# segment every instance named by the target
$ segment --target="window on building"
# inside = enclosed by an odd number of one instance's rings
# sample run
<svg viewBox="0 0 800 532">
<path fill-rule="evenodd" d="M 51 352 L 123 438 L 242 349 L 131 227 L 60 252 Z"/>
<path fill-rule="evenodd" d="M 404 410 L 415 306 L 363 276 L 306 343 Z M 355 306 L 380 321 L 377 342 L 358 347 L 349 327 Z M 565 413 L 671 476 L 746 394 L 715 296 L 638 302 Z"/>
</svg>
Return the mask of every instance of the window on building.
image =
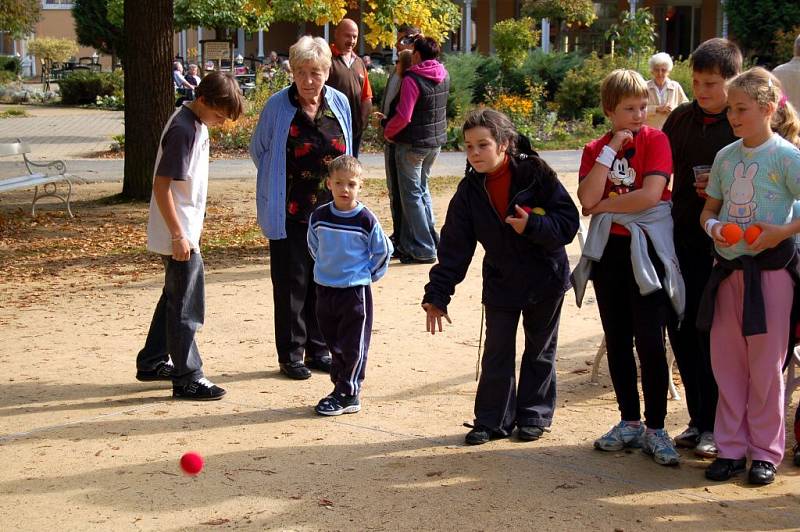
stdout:
<svg viewBox="0 0 800 532">
<path fill-rule="evenodd" d="M 42 5 L 44 9 L 72 9 L 74 5 L 73 0 L 42 0 Z"/>
</svg>

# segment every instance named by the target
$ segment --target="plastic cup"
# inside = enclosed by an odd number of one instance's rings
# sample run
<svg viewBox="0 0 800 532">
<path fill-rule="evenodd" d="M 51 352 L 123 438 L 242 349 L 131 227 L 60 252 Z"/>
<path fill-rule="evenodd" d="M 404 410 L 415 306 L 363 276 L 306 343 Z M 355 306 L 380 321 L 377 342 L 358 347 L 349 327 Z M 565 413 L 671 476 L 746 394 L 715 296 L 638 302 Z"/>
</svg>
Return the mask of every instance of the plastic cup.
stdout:
<svg viewBox="0 0 800 532">
<path fill-rule="evenodd" d="M 711 165 L 699 165 L 693 166 L 693 170 L 695 181 L 696 183 L 708 181 L 708 175 L 711 170 Z"/>
</svg>

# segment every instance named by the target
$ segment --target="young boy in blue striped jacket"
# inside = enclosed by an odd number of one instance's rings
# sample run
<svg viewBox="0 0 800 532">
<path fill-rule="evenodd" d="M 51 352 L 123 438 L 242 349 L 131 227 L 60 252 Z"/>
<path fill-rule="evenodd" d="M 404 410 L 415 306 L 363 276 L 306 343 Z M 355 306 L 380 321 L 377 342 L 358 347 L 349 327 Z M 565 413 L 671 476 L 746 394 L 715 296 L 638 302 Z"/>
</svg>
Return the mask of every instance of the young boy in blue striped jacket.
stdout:
<svg viewBox="0 0 800 532">
<path fill-rule="evenodd" d="M 361 408 L 359 396 L 364 378 L 372 325 L 372 298 L 370 285 L 386 273 L 394 249 L 374 214 L 358 201 L 358 195 L 363 183 L 361 163 L 353 156 L 343 155 L 330 162 L 327 184 L 333 195 L 333 201 L 323 205 L 313 212 L 309 220 L 308 243 L 310 253 L 315 262 L 314 279 L 317 285 L 317 317 L 320 329 L 332 356 L 331 377 L 335 387 L 332 393 L 320 400 L 315 409 L 318 414 L 332 416 L 359 412 Z"/>
</svg>

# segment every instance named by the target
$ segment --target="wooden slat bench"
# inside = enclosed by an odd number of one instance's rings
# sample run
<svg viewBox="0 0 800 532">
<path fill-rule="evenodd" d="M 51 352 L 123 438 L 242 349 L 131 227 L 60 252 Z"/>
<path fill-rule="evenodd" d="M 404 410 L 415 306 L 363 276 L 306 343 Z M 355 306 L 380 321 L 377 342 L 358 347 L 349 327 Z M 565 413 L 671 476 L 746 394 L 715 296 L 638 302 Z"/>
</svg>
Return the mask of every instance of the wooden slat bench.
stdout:
<svg viewBox="0 0 800 532">
<path fill-rule="evenodd" d="M 17 142 L 0 144 L 0 157 L 21 155 L 25 164 L 28 174 L 7 178 L 0 178 L 0 193 L 19 189 L 34 188 L 34 197 L 32 203 L 32 217 L 36 212 L 36 203 L 43 198 L 53 197 L 61 200 L 65 205 L 68 215 L 72 217 L 70 203 L 72 184 L 66 172 L 66 165 L 64 161 L 60 160 L 39 163 L 31 161 L 28 156 L 31 151 L 30 146 L 17 138 Z M 66 185 L 66 197 L 59 192 L 58 187 L 59 182 Z"/>
</svg>

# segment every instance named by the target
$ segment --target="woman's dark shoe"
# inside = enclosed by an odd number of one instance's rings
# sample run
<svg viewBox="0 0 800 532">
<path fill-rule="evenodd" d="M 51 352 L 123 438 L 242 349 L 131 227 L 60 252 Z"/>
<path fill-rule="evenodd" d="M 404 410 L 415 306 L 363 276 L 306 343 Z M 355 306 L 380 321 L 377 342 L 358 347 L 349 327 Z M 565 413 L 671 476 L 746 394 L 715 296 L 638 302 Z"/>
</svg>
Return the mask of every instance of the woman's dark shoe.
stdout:
<svg viewBox="0 0 800 532">
<path fill-rule="evenodd" d="M 410 255 L 403 254 L 403 255 L 399 257 L 401 264 L 434 264 L 437 260 L 436 256 L 429 258 L 421 259 L 414 257 Z"/>
<path fill-rule="evenodd" d="M 767 461 L 757 460 L 753 460 L 748 476 L 748 481 L 750 484 L 761 485 L 771 484 L 775 480 L 776 468 L 773 464 Z"/>
<path fill-rule="evenodd" d="M 298 380 L 304 380 L 311 377 L 311 372 L 303 362 L 295 361 L 297 362 L 281 363 L 280 366 L 280 372 L 291 379 Z"/>
<path fill-rule="evenodd" d="M 744 472 L 746 468 L 746 458 L 737 459 L 717 458 L 711 464 L 705 471 L 705 475 L 707 479 L 715 481 L 724 481 L 728 480 L 734 475 Z"/>
<path fill-rule="evenodd" d="M 793 459 L 794 465 L 800 467 L 800 444 L 795 444 L 795 445 L 793 449 L 794 457 Z"/>
<path fill-rule="evenodd" d="M 310 369 L 314 369 L 328 373 L 330 373 L 331 369 L 332 359 L 330 355 L 326 355 L 321 357 L 315 358 L 307 358 L 305 361 L 305 366 Z"/>
<path fill-rule="evenodd" d="M 520 440 L 525 441 L 536 441 L 543 435 L 544 431 L 543 427 L 537 426 L 520 426 L 518 430 L 518 436 Z"/>
</svg>

